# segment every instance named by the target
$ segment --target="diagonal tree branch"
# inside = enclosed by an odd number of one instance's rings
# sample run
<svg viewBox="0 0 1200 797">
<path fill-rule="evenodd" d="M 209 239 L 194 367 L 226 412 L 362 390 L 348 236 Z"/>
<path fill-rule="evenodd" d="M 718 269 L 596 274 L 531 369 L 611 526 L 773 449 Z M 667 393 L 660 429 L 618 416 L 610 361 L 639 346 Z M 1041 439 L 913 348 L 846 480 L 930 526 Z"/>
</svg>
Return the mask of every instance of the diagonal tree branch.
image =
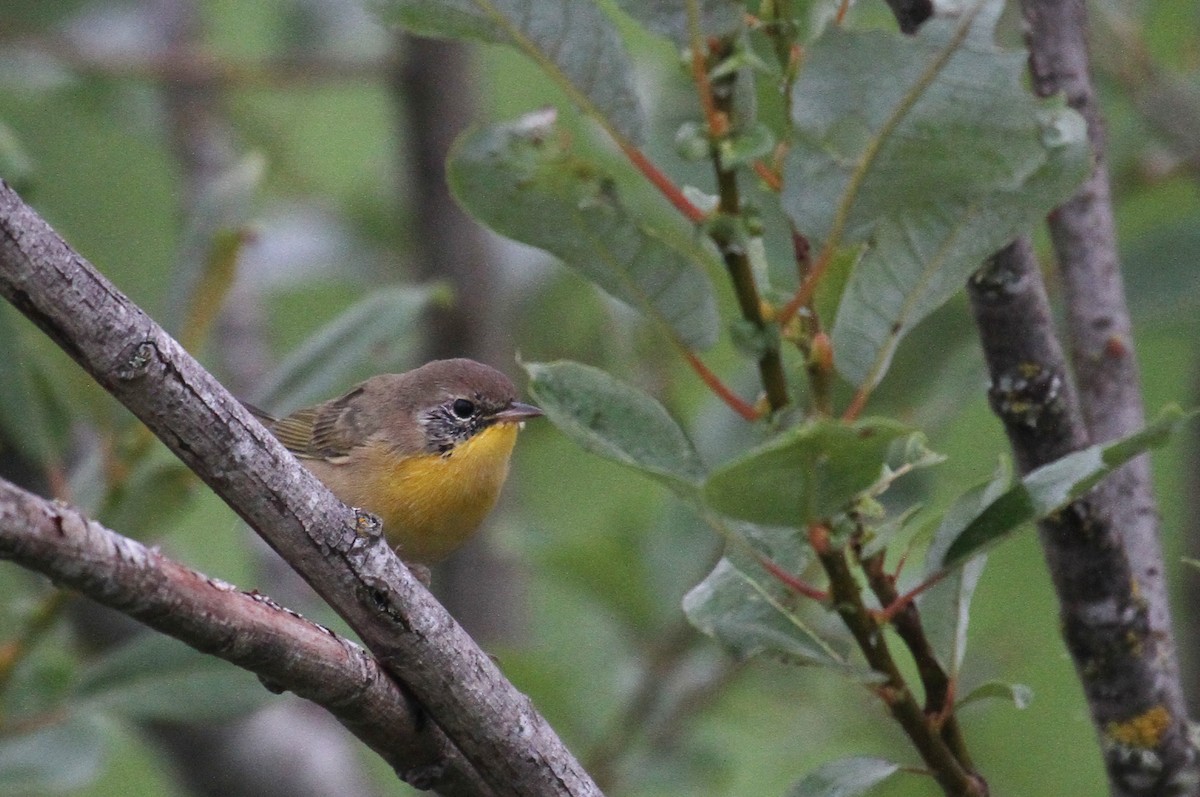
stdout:
<svg viewBox="0 0 1200 797">
<path fill-rule="evenodd" d="M 270 544 L 345 618 L 383 665 L 407 688 L 498 795 L 596 795 L 600 792 L 546 722 L 403 565 L 382 539 L 375 518 L 346 508 L 251 417 L 247 410 L 152 320 L 75 252 L 6 184 L 0 181 L 0 291 L 155 433 Z"/>
<path fill-rule="evenodd" d="M 0 557 L 50 577 L 56 584 L 76 591 L 203 651 L 254 672 L 272 689 L 287 690 L 323 706 L 407 780 L 436 788 L 443 796 L 489 794 L 486 785 L 440 731 L 429 723 L 373 657 L 355 644 L 257 594 L 244 592 L 190 569 L 133 540 L 118 535 L 62 503 L 48 501 L 0 479 Z"/>
</svg>

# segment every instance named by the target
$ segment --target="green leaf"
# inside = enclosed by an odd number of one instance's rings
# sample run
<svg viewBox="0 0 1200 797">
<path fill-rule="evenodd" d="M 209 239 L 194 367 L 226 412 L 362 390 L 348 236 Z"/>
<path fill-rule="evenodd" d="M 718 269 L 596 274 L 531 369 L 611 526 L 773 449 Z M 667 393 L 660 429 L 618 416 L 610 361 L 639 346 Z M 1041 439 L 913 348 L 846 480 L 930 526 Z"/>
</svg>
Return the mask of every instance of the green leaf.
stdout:
<svg viewBox="0 0 1200 797">
<path fill-rule="evenodd" d="M 951 677 L 956 677 L 961 669 L 967 647 L 971 600 L 988 561 L 985 553 L 969 560 L 960 568 L 929 590 L 921 603 L 922 616 L 927 619 L 927 631 L 936 651 L 946 664 Z"/>
<path fill-rule="evenodd" d="M 803 526 L 813 520 L 827 517 L 843 509 L 857 496 L 877 483 L 884 474 L 893 442 L 912 434 L 911 430 L 896 421 L 878 418 L 847 424 L 831 420 L 810 421 L 743 455 L 714 472 L 705 485 L 704 494 L 708 504 L 723 514 L 765 525 Z"/>
<path fill-rule="evenodd" d="M 536 63 L 583 111 L 614 132 L 637 143 L 641 138 L 644 121 L 633 83 L 633 69 L 627 51 L 612 21 L 590 0 L 430 0 L 371 0 L 371 4 L 383 20 L 421 35 L 475 40 L 511 46 Z"/>
<path fill-rule="evenodd" d="M 853 797 L 864 794 L 899 771 L 900 765 L 883 759 L 868 757 L 852 757 L 825 764 L 807 775 L 787 792 L 788 797 Z"/>
<path fill-rule="evenodd" d="M 964 529 L 987 507 L 1003 495 L 1011 485 L 1013 476 L 1011 464 L 1007 458 L 1002 456 L 988 481 L 975 485 L 957 498 L 944 513 L 934 533 L 926 555 L 926 574 L 932 575 L 939 571 L 947 550 Z"/>
<path fill-rule="evenodd" d="M 681 50 L 690 48 L 690 35 L 686 3 L 681 0 L 616 0 L 618 6 L 652 33 L 668 38 Z M 742 29 L 745 12 L 743 5 L 733 0 L 697 0 L 699 15 L 698 19 L 702 40 L 709 37 L 726 38 L 737 33 Z"/>
<path fill-rule="evenodd" d="M 15 311 L 5 303 L 0 308 L 0 352 L 4 352 L 6 367 L 0 368 L 0 427 L 7 441 L 19 450 L 30 462 L 44 465 L 57 460 L 57 449 L 44 396 L 36 389 L 34 352 L 24 344 L 15 323 Z"/>
<path fill-rule="evenodd" d="M 1024 85 L 1025 54 L 1003 52 L 990 43 L 998 0 L 985 0 L 952 19 L 932 18 L 915 37 L 882 31 L 851 31 L 832 26 L 811 46 L 792 97 L 797 136 L 785 166 L 784 209 L 816 248 L 871 244 L 851 276 L 832 331 L 836 368 L 852 384 L 873 387 L 883 376 L 898 342 L 914 325 L 953 295 L 983 260 L 1066 198 L 1090 168 L 1085 125 L 1061 100 L 1037 100 Z"/>
<path fill-rule="evenodd" d="M 630 212 L 618 194 L 615 183 L 598 166 L 571 153 L 551 114 L 539 113 L 510 124 L 498 125 L 469 133 L 458 140 L 447 164 L 449 182 L 460 203 L 480 220 L 502 234 L 550 252 L 612 295 L 666 326 L 688 348 L 704 348 L 716 342 L 720 327 L 713 289 L 702 264 L 710 264 L 712 256 L 697 244 L 679 244 L 656 231 L 645 218 Z"/>
<path fill-rule="evenodd" d="M 25 193 L 31 188 L 35 171 L 34 161 L 17 135 L 10 126 L 0 120 L 0 176 L 18 192 Z"/>
<path fill-rule="evenodd" d="M 919 598 L 922 615 L 931 644 L 945 663 L 952 677 L 959 672 L 965 656 L 972 598 L 986 564 L 986 554 L 981 554 L 931 587 Z M 955 533 L 979 513 L 982 508 L 997 499 L 1010 485 L 1012 478 L 1011 466 L 1007 458 L 1001 458 L 991 479 L 969 490 L 957 499 L 944 514 L 931 542 L 926 558 L 927 563 L 941 560 Z"/>
<path fill-rule="evenodd" d="M 1175 407 L 1167 407 L 1155 421 L 1138 432 L 1113 442 L 1095 445 L 1068 455 L 1031 472 L 964 523 L 948 528 L 942 535 L 948 542 L 944 555 L 931 557 L 926 565 L 932 573 L 948 570 L 960 565 L 986 548 L 1002 540 L 1022 525 L 1044 517 L 1086 494 L 1107 475 L 1138 455 L 1165 442 L 1179 423 L 1192 416 Z"/>
<path fill-rule="evenodd" d="M 255 399 L 258 405 L 280 412 L 304 406 L 329 398 L 353 384 L 377 373 L 403 370 L 413 365 L 425 312 L 431 304 L 447 304 L 451 294 L 443 285 L 399 286 L 374 291 L 313 334 L 290 354 L 265 380 L 266 385 Z"/>
<path fill-rule="evenodd" d="M 162 447 L 155 447 L 153 456 L 142 457 L 137 460 L 131 473 L 116 486 L 98 518 L 107 526 L 121 530 L 122 534 L 139 539 L 170 532 L 174 522 L 190 504 L 201 484 L 193 472 Z"/>
<path fill-rule="evenodd" d="M 686 496 L 694 496 L 706 470 L 688 437 L 660 403 L 640 390 L 619 381 L 599 369 L 577 363 L 564 361 L 552 363 L 527 363 L 523 365 L 530 377 L 528 388 L 531 396 L 553 424 L 583 448 L 604 458 L 635 469 L 660 481 Z"/>
<path fill-rule="evenodd" d="M 828 325 L 835 318 L 851 274 L 868 249 L 864 243 L 856 246 L 839 249 L 832 257 L 823 277 L 817 284 L 813 298 L 813 305 L 818 317 L 824 325 Z"/>
<path fill-rule="evenodd" d="M 1033 701 L 1033 690 L 1026 685 L 1005 683 L 997 681 L 990 681 L 974 688 L 957 702 L 956 708 L 960 708 L 974 702 L 990 699 L 998 699 L 1011 702 L 1017 709 L 1022 710 L 1028 707 Z"/>
<path fill-rule="evenodd" d="M 197 722 L 225 720 L 251 712 L 272 697 L 253 675 L 213 656 L 203 654 L 172 638 L 158 633 L 146 633 L 106 655 L 83 671 L 74 706 L 82 710 L 99 710 L 133 719 Z"/>
<path fill-rule="evenodd" d="M 732 169 L 768 155 L 775 146 L 774 135 L 768 126 L 761 122 L 752 126 L 746 131 L 721 140 L 718 146 L 718 153 L 722 167 Z"/>
<path fill-rule="evenodd" d="M 243 158 L 206 183 L 191 205 L 175 259 L 168 292 L 168 318 L 172 320 L 172 330 L 187 346 L 198 347 L 219 310 L 235 276 L 237 257 L 266 173 L 266 160 L 261 154 L 252 154 Z"/>
<path fill-rule="evenodd" d="M 877 525 L 871 525 L 869 529 L 870 533 L 863 546 L 860 558 L 864 560 L 888 549 L 900 535 L 911 527 L 911 522 L 918 514 L 922 507 L 919 505 L 910 507 L 898 515 L 889 517 Z"/>
<path fill-rule="evenodd" d="M 845 661 L 799 617 L 797 596 L 763 567 L 757 557 L 761 555 L 788 573 L 801 573 L 808 561 L 810 549 L 794 530 L 737 524 L 714 518 L 730 540 L 727 553 L 704 579 L 684 596 L 682 607 L 690 622 L 700 631 L 714 638 L 741 660 L 765 653 L 794 663 L 847 667 Z"/>
<path fill-rule="evenodd" d="M 61 723 L 39 728 L 29 733 L 0 736 L 0 793 L 12 795 L 25 794 L 60 793 L 80 789 L 97 777 L 106 754 L 105 731 L 96 718 L 76 713 Z"/>
</svg>

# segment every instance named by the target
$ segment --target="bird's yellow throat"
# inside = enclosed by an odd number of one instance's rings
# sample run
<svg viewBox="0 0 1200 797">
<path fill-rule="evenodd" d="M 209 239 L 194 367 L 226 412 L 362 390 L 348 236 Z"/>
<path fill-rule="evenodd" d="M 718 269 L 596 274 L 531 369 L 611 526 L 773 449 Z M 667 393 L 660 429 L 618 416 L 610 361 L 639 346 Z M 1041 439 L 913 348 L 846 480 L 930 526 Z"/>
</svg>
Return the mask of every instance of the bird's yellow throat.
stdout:
<svg viewBox="0 0 1200 797">
<path fill-rule="evenodd" d="M 361 485 L 362 500 L 355 504 L 378 515 L 383 522 L 384 533 L 404 558 L 419 561 L 437 561 L 456 549 L 479 525 L 494 505 L 507 476 L 510 456 L 520 427 L 517 423 L 497 423 L 468 438 L 444 454 L 420 454 L 397 458 L 394 452 L 374 447 L 367 455 L 376 461 L 359 472 L 373 474 L 372 483 Z"/>
</svg>

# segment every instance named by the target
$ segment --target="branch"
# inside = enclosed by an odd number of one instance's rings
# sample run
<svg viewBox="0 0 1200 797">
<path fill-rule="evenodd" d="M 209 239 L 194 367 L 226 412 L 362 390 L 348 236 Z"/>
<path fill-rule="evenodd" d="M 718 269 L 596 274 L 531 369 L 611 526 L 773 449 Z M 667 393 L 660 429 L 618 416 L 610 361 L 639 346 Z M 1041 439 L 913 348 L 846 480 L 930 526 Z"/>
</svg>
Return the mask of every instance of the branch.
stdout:
<svg viewBox="0 0 1200 797">
<path fill-rule="evenodd" d="M 1075 663 L 1100 739 L 1114 795 L 1158 795 L 1191 793 L 1194 759 L 1170 638 L 1161 636 L 1152 624 L 1146 596 L 1121 539 L 1122 526 L 1109 508 L 1113 495 L 1098 490 L 1039 524 L 1041 541 L 1058 597 L 1064 638 Z M 1031 244 L 1023 237 L 993 257 L 969 282 L 968 290 L 991 379 L 990 402 L 1005 428 L 1022 474 L 1087 445 L 1089 439 L 1063 353 L 1054 332 L 1050 309 Z"/>
<path fill-rule="evenodd" d="M 1139 374 L 1118 256 L 1105 150 L 1105 131 L 1090 79 L 1084 4 L 1023 0 L 1034 88 L 1041 97 L 1064 92 L 1069 105 L 1085 116 L 1094 157 L 1093 172 L 1072 198 L 1050 215 L 1048 224 L 1063 282 L 1072 358 L 1084 418 L 1092 442 L 1100 442 L 1134 432 L 1145 424 Z M 1101 488 L 1105 506 L 1122 537 L 1141 588 L 1151 606 L 1151 624 L 1163 636 L 1169 666 L 1176 668 L 1155 502 L 1152 493 L 1148 458 L 1140 458 L 1108 479 Z"/>
<path fill-rule="evenodd" d="M 893 606 L 890 621 L 897 634 L 908 649 L 915 665 L 925 694 L 925 715 L 941 718 L 940 735 L 955 757 L 968 771 L 975 772 L 976 768 L 967 748 L 954 708 L 955 684 L 940 662 L 927 636 L 916 603 L 897 592 L 895 576 L 885 571 L 885 554 L 881 552 L 859 561 L 869 586 L 886 613 Z M 856 556 L 860 555 L 860 550 L 856 548 Z"/>
<path fill-rule="evenodd" d="M 143 312 L 76 253 L 5 184 L 0 181 L 0 291 L 141 420 L 290 563 L 349 624 L 390 673 L 399 678 L 498 795 L 596 795 L 599 791 L 546 722 L 395 556 L 380 535 L 375 518 L 348 509 L 306 470 L 209 374 Z"/>
<path fill-rule="evenodd" d="M 979 774 L 969 769 L 969 761 L 960 760 L 938 728 L 939 716 L 923 711 L 891 653 L 887 637 L 873 614 L 864 603 L 859 582 L 851 571 L 845 549 L 831 544 L 829 528 L 818 524 L 809 527 L 809 540 L 829 580 L 834 608 L 850 632 L 871 669 L 884 680 L 873 688 L 887 706 L 889 711 L 908 737 L 944 793 L 956 797 L 985 797 L 989 794 L 987 785 Z"/>
<path fill-rule="evenodd" d="M 1082 0 L 1051 2 L 1044 0 L 1022 0 L 1034 90 L 1041 96 L 1064 93 L 1069 105 L 1085 117 L 1094 157 L 1093 172 L 1072 197 L 1049 217 L 1048 225 L 1063 282 L 1072 358 L 1083 416 L 1091 442 L 1100 442 L 1134 432 L 1145 424 L 1138 365 L 1135 358 L 1131 326 L 1119 264 L 1106 160 L 1105 131 L 1090 76 L 1085 8 Z M 1161 699 L 1174 724 L 1183 721 L 1185 708 L 1179 678 L 1160 540 L 1158 514 L 1152 491 L 1149 458 L 1141 457 L 1112 475 L 1097 489 L 1096 506 L 1114 528 L 1127 554 L 1139 594 L 1148 608 L 1149 632 L 1154 636 L 1159 660 Z M 1174 765 L 1193 770 L 1194 750 L 1179 747 L 1164 764 L 1169 775 Z"/>
<path fill-rule="evenodd" d="M 710 142 L 710 153 L 718 189 L 718 213 L 727 219 L 727 224 L 711 224 L 707 233 L 720 252 L 727 269 L 742 316 L 763 337 L 757 363 L 767 402 L 772 411 L 778 411 L 789 403 L 787 384 L 778 339 L 764 317 L 762 305 L 746 245 L 735 232 L 743 211 L 737 171 L 724 166 L 717 144 L 720 139 L 729 136 L 729 120 L 733 117 L 737 76 L 736 72 L 710 83 L 697 20 L 697 4 L 692 0 L 688 5 L 689 18 L 692 24 L 693 72 L 708 121 Z M 716 51 L 711 57 L 719 59 L 725 54 Z"/>
<path fill-rule="evenodd" d="M 487 787 L 436 726 L 424 721 L 419 711 L 373 657 L 355 644 L 260 595 L 241 591 L 198 573 L 133 540 L 117 535 L 65 504 L 48 501 L 0 479 L 0 557 L 50 577 L 57 585 L 75 590 L 194 647 L 255 673 L 274 691 L 288 690 L 324 707 L 407 780 L 435 787 L 443 794 L 475 795 Z"/>
</svg>

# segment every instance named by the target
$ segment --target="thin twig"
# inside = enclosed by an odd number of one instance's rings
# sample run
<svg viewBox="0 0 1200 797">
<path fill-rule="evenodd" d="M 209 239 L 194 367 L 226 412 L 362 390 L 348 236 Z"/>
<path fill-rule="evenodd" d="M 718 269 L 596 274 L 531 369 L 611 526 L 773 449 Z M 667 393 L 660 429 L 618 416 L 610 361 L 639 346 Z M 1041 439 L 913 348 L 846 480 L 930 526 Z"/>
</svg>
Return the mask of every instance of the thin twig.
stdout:
<svg viewBox="0 0 1200 797">
<path fill-rule="evenodd" d="M 941 736 L 956 758 L 969 771 L 976 771 L 968 750 L 953 707 L 954 683 L 941 664 L 926 634 L 917 608 L 910 598 L 901 603 L 902 598 L 897 591 L 895 576 L 887 572 L 884 567 L 885 553 L 881 552 L 861 561 L 862 569 L 874 594 L 886 611 L 890 610 L 890 622 L 908 649 L 916 666 L 925 694 L 925 714 L 936 718 L 941 727 Z"/>
<path fill-rule="evenodd" d="M 875 690 L 910 740 L 942 789 L 948 797 L 985 797 L 988 793 L 986 783 L 960 760 L 940 732 L 939 717 L 926 714 L 919 705 L 891 653 L 885 636 L 870 610 L 863 602 L 860 585 L 851 571 L 845 550 L 832 544 L 828 527 L 815 523 L 809 530 L 809 540 L 829 579 L 835 609 L 851 633 L 871 669 L 886 679 Z"/>
<path fill-rule="evenodd" d="M 722 255 L 743 318 L 758 330 L 762 338 L 758 361 L 758 368 L 768 404 L 772 411 L 780 410 L 789 403 L 788 390 L 778 338 L 770 336 L 745 242 L 738 239 L 735 230 L 742 208 L 737 172 L 723 164 L 718 143 L 729 134 L 729 120 L 732 114 L 737 77 L 736 72 L 710 82 L 708 75 L 709 61 L 705 56 L 707 49 L 701 39 L 697 0 L 687 0 L 687 8 L 691 40 L 693 75 L 709 129 L 710 153 L 718 188 L 718 214 L 728 220 L 730 224 L 712 224 L 708 226 L 708 234 Z M 719 58 L 723 53 L 717 52 L 710 57 Z"/>
<path fill-rule="evenodd" d="M 761 413 L 752 405 L 746 402 L 738 396 L 727 386 L 720 379 L 694 352 L 684 350 L 683 354 L 689 365 L 714 394 L 743 419 L 749 421 L 756 421 L 761 417 Z"/>
</svg>

